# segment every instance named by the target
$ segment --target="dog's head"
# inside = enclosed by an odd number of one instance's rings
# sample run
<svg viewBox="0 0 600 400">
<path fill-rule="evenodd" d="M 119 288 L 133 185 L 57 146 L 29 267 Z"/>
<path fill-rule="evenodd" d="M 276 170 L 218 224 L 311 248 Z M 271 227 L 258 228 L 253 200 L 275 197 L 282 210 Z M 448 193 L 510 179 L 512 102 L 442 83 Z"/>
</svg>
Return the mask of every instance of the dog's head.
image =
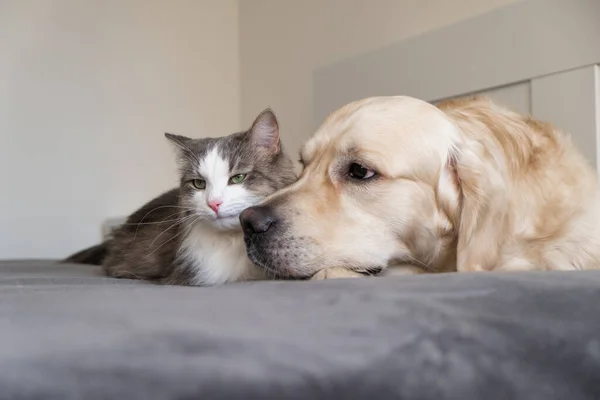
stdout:
<svg viewBox="0 0 600 400">
<path fill-rule="evenodd" d="M 454 231 L 458 216 L 459 191 L 452 170 L 453 151 L 459 138 L 457 129 L 441 110 L 428 103 L 408 97 L 382 97 L 366 99 L 349 104 L 330 115 L 301 151 L 301 161 L 305 168 L 297 182 L 270 197 L 258 206 L 247 209 L 241 216 L 249 256 L 254 262 L 280 277 L 307 277 L 324 268 L 343 267 L 362 272 L 377 272 L 395 263 L 406 263 L 427 269 L 436 269 L 441 261 L 452 257 L 456 237 Z"/>
</svg>

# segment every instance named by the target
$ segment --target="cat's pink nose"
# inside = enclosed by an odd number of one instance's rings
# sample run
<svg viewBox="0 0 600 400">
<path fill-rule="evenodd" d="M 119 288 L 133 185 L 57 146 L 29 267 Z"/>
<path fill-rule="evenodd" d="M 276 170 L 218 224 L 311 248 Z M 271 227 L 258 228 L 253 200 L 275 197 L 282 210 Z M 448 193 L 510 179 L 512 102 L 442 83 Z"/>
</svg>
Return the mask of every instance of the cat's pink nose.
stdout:
<svg viewBox="0 0 600 400">
<path fill-rule="evenodd" d="M 214 200 L 211 200 L 207 203 L 210 208 L 216 213 L 218 213 L 219 208 L 222 203 L 222 200 L 218 199 Z"/>
</svg>

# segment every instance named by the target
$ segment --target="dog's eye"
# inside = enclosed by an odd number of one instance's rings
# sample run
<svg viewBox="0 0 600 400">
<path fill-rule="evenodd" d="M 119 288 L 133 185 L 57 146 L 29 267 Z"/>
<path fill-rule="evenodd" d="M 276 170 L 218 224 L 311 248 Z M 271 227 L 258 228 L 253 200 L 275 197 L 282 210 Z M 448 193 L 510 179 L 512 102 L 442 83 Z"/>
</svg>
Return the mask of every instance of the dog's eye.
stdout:
<svg viewBox="0 0 600 400">
<path fill-rule="evenodd" d="M 360 164 L 356 163 L 352 163 L 349 168 L 349 176 L 354 179 L 363 180 L 369 179 L 375 176 L 375 172 Z"/>
</svg>

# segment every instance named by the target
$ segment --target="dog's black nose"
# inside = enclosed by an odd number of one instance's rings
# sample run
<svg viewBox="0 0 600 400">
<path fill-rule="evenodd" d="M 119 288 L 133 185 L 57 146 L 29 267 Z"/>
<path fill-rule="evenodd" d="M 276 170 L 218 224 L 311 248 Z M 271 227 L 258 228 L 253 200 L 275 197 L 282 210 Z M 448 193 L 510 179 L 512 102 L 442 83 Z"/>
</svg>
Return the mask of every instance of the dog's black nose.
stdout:
<svg viewBox="0 0 600 400">
<path fill-rule="evenodd" d="M 276 222 L 276 218 L 271 208 L 262 206 L 256 206 L 245 209 L 239 216 L 241 225 L 243 230 L 246 235 L 251 235 L 264 233 Z"/>
</svg>

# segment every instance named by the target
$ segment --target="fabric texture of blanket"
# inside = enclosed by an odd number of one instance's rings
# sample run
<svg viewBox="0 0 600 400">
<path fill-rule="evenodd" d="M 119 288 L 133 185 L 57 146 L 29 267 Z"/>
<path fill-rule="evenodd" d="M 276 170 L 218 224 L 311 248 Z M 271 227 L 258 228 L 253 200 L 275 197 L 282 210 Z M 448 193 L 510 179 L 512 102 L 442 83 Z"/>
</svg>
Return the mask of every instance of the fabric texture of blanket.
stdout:
<svg viewBox="0 0 600 400">
<path fill-rule="evenodd" d="M 600 271 L 531 273 L 484 273 L 427 275 L 384 278 L 345 279 L 315 282 L 250 282 L 211 288 L 169 287 L 103 277 L 97 267 L 60 264 L 49 261 L 0 262 L 0 399 L 336 399 L 500 399 L 600 399 Z"/>
</svg>

